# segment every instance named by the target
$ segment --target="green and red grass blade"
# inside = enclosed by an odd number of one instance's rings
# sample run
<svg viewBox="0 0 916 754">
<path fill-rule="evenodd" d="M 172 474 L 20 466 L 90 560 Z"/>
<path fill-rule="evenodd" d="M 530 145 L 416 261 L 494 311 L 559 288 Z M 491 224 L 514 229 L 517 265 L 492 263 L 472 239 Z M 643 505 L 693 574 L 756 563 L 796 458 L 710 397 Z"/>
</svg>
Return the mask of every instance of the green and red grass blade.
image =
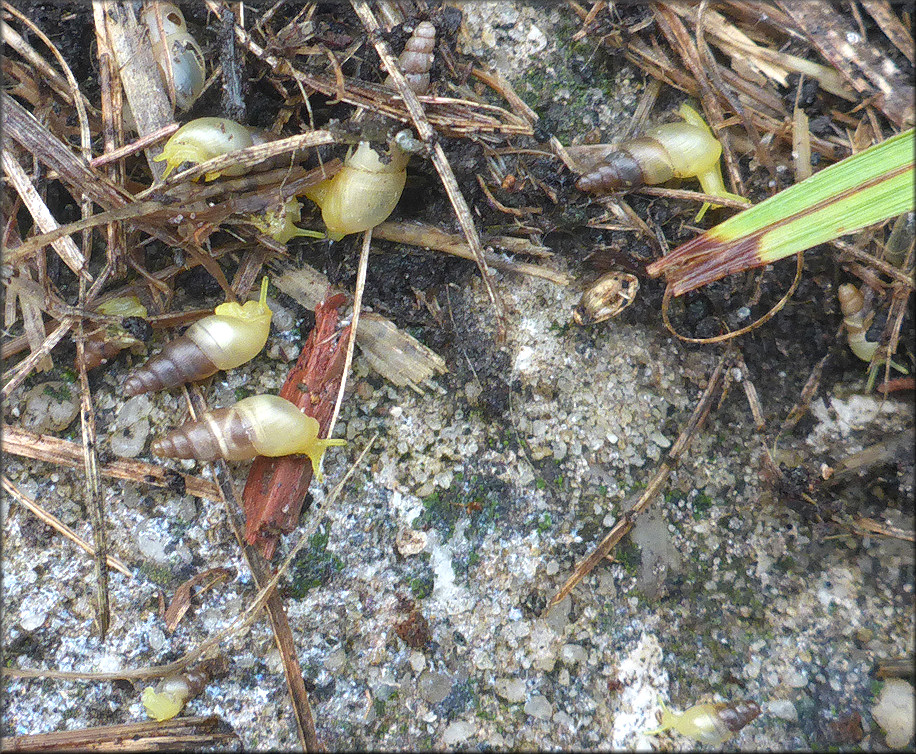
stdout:
<svg viewBox="0 0 916 754">
<path fill-rule="evenodd" d="M 647 271 L 653 278 L 665 273 L 672 295 L 678 296 L 725 276 L 771 263 L 812 247 L 914 209 L 914 130 L 910 129 L 824 170 L 712 228 L 647 267 Z"/>
</svg>

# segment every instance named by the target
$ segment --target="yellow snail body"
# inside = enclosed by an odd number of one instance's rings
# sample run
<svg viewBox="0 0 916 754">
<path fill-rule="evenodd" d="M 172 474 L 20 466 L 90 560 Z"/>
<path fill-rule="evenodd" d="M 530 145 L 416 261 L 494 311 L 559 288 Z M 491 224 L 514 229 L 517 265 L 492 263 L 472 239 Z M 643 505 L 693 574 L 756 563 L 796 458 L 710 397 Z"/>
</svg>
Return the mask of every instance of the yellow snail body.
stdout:
<svg viewBox="0 0 916 754">
<path fill-rule="evenodd" d="M 258 395 L 246 398 L 231 406 L 204 414 L 199 421 L 187 423 L 153 442 L 151 452 L 159 456 L 213 461 L 220 458 L 232 461 L 248 460 L 260 455 L 274 457 L 298 454 L 309 455 L 317 481 L 323 480 L 319 465 L 327 447 L 345 445 L 346 441 L 339 439 L 318 439 L 319 428 L 318 420 L 304 414 L 290 401 L 275 395 Z"/>
<path fill-rule="evenodd" d="M 300 222 L 302 204 L 294 197 L 286 202 L 279 210 L 268 211 L 260 215 L 249 215 L 249 221 L 266 235 L 281 243 L 286 244 L 294 237 L 303 236 L 317 238 L 325 238 L 324 234 L 314 231 L 300 228 L 295 223 Z"/>
<path fill-rule="evenodd" d="M 169 81 L 169 69 L 174 86 L 175 106 L 182 111 L 188 109 L 203 91 L 206 79 L 206 67 L 204 55 L 199 45 L 189 32 L 180 8 L 171 3 L 158 3 L 157 6 L 148 6 L 141 14 L 142 19 L 149 29 L 154 54 L 164 80 Z"/>
<path fill-rule="evenodd" d="M 367 230 L 386 220 L 398 203 L 406 181 L 406 168 L 410 156 L 394 143 L 387 154 L 382 156 L 372 148 L 369 142 L 360 142 L 355 151 L 351 150 L 346 157 L 343 168 L 331 178 L 308 189 L 304 194 L 321 207 L 323 219 L 327 228 L 327 236 L 336 241 L 349 234 Z"/>
<path fill-rule="evenodd" d="M 662 705 L 660 727 L 647 732 L 643 735 L 655 735 L 670 729 L 706 745 L 719 746 L 730 739 L 759 715 L 761 711 L 759 705 L 752 701 L 740 701 L 733 703 L 714 703 L 698 704 L 680 713 L 675 712 Z"/>
<path fill-rule="evenodd" d="M 255 357 L 264 348 L 269 332 L 272 312 L 266 303 L 267 279 L 263 279 L 259 301 L 247 301 L 244 305 L 227 302 L 216 307 L 213 314 L 192 324 L 185 333 L 165 346 L 161 352 L 128 375 L 123 386 L 124 393 L 129 396 L 176 387 L 185 383 L 205 379 L 220 370 L 238 367 Z"/>
<path fill-rule="evenodd" d="M 184 163 L 198 164 L 221 155 L 265 142 L 266 138 L 261 130 L 242 125 L 229 119 L 212 117 L 203 117 L 191 121 L 180 128 L 169 138 L 162 152 L 155 160 L 168 162 L 163 179 L 174 169 Z M 242 166 L 232 166 L 218 171 L 205 173 L 205 180 L 210 181 L 221 175 L 238 176 L 245 174 L 250 169 Z"/>
<path fill-rule="evenodd" d="M 141 700 L 147 712 L 148 716 L 160 722 L 174 718 L 181 712 L 188 700 L 201 692 L 205 687 L 209 679 L 208 674 L 201 670 L 193 670 L 182 673 L 178 673 L 164 677 L 155 687 L 146 687 L 142 693 Z"/>
<path fill-rule="evenodd" d="M 622 142 L 617 149 L 605 157 L 604 162 L 580 177 L 575 185 L 582 191 L 598 194 L 604 194 L 664 183 L 674 178 L 698 178 L 704 193 L 746 201 L 741 197 L 729 192 L 725 188 L 720 165 L 721 145 L 700 115 L 685 103 L 678 111 L 684 122 L 664 124 L 649 130 L 644 135 Z M 710 205 L 705 203 L 697 217 L 698 221 Z"/>
</svg>

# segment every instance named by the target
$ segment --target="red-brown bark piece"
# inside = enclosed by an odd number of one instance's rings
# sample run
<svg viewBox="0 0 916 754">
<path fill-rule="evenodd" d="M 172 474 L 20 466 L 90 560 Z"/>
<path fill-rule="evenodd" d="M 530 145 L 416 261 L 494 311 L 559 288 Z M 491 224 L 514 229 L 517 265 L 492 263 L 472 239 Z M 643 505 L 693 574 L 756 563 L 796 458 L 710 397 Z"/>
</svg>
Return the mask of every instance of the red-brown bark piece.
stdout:
<svg viewBox="0 0 916 754">
<path fill-rule="evenodd" d="M 312 466 L 308 457 L 296 455 L 276 458 L 258 457 L 253 462 L 243 494 L 243 504 L 246 520 L 246 541 L 256 547 L 268 561 L 273 557 L 280 534 L 292 532 L 297 526 L 300 512 L 312 478 Z M 296 405 L 319 422 L 321 438 L 326 436 L 342 376 L 350 328 L 337 331 L 339 315 L 338 308 L 347 300 L 343 294 L 335 294 L 316 307 L 316 323 L 306 342 L 295 365 L 278 394 Z"/>
</svg>

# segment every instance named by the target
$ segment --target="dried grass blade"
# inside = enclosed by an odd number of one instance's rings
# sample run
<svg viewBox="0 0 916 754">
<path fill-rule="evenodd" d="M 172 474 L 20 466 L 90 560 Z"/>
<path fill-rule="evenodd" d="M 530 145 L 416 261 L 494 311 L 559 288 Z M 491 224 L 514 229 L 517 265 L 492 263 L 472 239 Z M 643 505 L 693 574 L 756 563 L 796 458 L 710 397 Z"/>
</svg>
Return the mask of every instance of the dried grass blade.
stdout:
<svg viewBox="0 0 916 754">
<path fill-rule="evenodd" d="M 89 543 L 58 518 L 44 509 L 34 500 L 24 493 L 4 475 L 0 482 L 9 495 L 45 523 L 58 531 L 65 537 L 73 542 L 89 554 L 94 555 L 94 549 Z M 128 577 L 133 576 L 121 560 L 108 554 L 106 558 L 108 565 Z"/>
<path fill-rule="evenodd" d="M 64 750 L 120 751 L 148 752 L 163 751 L 202 751 L 226 745 L 233 741 L 238 742 L 238 736 L 233 732 L 224 732 L 219 729 L 226 725 L 218 716 L 203 717 L 179 717 L 163 722 L 152 721 L 104 726 L 39 734 L 5 737 L 0 742 L 0 746 L 6 751 L 29 752 L 54 752 Z"/>
<path fill-rule="evenodd" d="M 914 39 L 911 33 L 894 13 L 890 3 L 885 0 L 861 0 L 862 4 L 894 46 L 904 54 L 911 64 L 916 64 L 914 46 Z"/>
<path fill-rule="evenodd" d="M 802 4 L 788 3 L 784 0 L 777 0 L 777 4 L 790 14 L 800 30 L 804 32 L 811 44 L 839 71 L 849 80 L 855 90 L 866 97 L 879 93 L 877 107 L 897 126 L 904 127 L 914 123 L 914 87 L 912 83 L 912 74 L 908 75 L 901 71 L 891 59 L 881 54 L 864 40 L 854 26 L 829 3 L 824 0 L 810 0 Z"/>
<path fill-rule="evenodd" d="M 44 233 L 52 232 L 60 227 L 56 220 L 17 161 L 7 149 L 3 149 L 2 156 L 3 170 L 32 216 L 37 227 Z M 52 247 L 64 263 L 75 273 L 91 281 L 93 277 L 84 269 L 85 261 L 83 254 L 69 236 L 65 236 L 52 242 Z"/>
<path fill-rule="evenodd" d="M 218 489 L 214 483 L 196 476 L 178 473 L 169 468 L 131 459 L 121 459 L 101 466 L 100 472 L 103 476 L 178 490 L 183 494 L 189 494 L 206 500 L 215 501 L 221 500 Z M 74 442 L 25 430 L 10 424 L 2 424 L 3 452 L 68 467 L 80 467 L 82 460 L 82 446 Z"/>
</svg>

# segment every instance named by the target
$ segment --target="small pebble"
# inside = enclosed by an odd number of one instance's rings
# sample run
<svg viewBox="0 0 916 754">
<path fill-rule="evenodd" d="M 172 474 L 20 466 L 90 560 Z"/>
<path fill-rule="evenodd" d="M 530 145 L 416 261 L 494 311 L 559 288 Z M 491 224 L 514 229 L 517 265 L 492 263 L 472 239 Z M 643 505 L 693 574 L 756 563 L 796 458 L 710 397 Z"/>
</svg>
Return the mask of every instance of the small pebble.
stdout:
<svg viewBox="0 0 916 754">
<path fill-rule="evenodd" d="M 418 680 L 418 692 L 422 698 L 432 705 L 438 704 L 446 698 L 451 690 L 453 683 L 451 677 L 445 674 L 427 670 L 422 673 Z"/>
<path fill-rule="evenodd" d="M 792 722 L 798 722 L 798 713 L 794 704 L 789 699 L 777 699 L 769 702 L 766 706 L 767 712 L 779 718 Z"/>
<path fill-rule="evenodd" d="M 553 712 L 552 706 L 548 700 L 543 696 L 535 694 L 529 699 L 524 708 L 525 713 L 536 718 L 546 720 L 552 716 Z"/>
<path fill-rule="evenodd" d="M 874 718 L 884 732 L 887 746 L 894 749 L 907 747 L 914 736 L 916 703 L 914 705 L 914 687 L 906 681 L 901 679 L 889 679 L 885 683 L 879 695 L 877 703 L 871 710 Z"/>
<path fill-rule="evenodd" d="M 398 532 L 395 539 L 395 545 L 399 553 L 404 557 L 414 556 L 422 552 L 426 547 L 428 538 L 425 532 L 407 527 L 402 527 Z"/>
<path fill-rule="evenodd" d="M 453 746 L 463 742 L 472 737 L 476 731 L 475 725 L 469 722 L 462 720 L 456 720 L 449 724 L 442 736 L 442 743 L 446 746 Z"/>
<path fill-rule="evenodd" d="M 523 680 L 510 678 L 501 678 L 496 680 L 495 685 L 496 694 L 511 703 L 519 703 L 525 700 L 526 696 L 526 685 Z"/>
<path fill-rule="evenodd" d="M 59 432 L 67 428 L 79 414 L 80 406 L 80 396 L 77 388 L 62 381 L 49 381 L 35 386 L 24 395 L 25 409 L 20 420 L 24 428 L 38 433 Z"/>
</svg>

